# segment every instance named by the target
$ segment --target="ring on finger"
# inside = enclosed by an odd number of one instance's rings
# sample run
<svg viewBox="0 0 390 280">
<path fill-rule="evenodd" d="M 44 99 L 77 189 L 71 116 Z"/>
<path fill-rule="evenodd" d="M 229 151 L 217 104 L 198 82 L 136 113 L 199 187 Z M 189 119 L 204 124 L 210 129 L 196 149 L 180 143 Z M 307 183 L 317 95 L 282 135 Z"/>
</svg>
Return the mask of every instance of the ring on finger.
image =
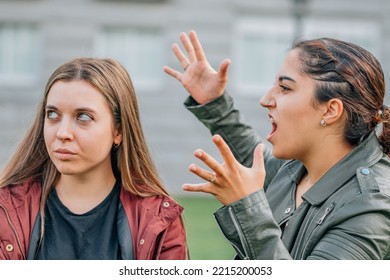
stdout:
<svg viewBox="0 0 390 280">
<path fill-rule="evenodd" d="M 213 178 L 210 180 L 209 181 L 210 183 L 214 183 L 216 179 L 216 173 L 215 172 L 211 173 L 213 174 Z"/>
<path fill-rule="evenodd" d="M 190 64 L 188 62 L 187 64 L 184 68 L 183 67 L 184 71 L 186 71 Z"/>
</svg>

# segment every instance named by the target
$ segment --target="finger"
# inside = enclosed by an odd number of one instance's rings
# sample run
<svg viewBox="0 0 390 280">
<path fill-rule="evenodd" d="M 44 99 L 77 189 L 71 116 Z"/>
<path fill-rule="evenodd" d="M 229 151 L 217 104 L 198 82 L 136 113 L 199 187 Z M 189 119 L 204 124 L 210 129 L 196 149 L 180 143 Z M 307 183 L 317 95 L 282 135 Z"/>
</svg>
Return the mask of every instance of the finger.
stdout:
<svg viewBox="0 0 390 280">
<path fill-rule="evenodd" d="M 218 76 L 220 80 L 222 80 L 226 81 L 227 79 L 229 67 L 231 63 L 231 61 L 230 59 L 227 59 L 223 60 L 219 67 Z"/>
<path fill-rule="evenodd" d="M 177 58 L 183 68 L 184 69 L 188 67 L 189 66 L 189 62 L 187 58 L 181 50 L 177 44 L 173 44 L 172 49 L 173 52 Z"/>
<path fill-rule="evenodd" d="M 198 61 L 207 60 L 207 59 L 202 46 L 199 40 L 195 31 L 190 31 L 189 33 L 189 37 L 191 41 L 195 54 L 196 57 Z"/>
<path fill-rule="evenodd" d="M 215 192 L 213 187 L 211 183 L 205 183 L 203 184 L 184 184 L 182 187 L 183 190 L 193 192 L 201 192 L 210 194 L 215 195 Z"/>
<path fill-rule="evenodd" d="M 228 145 L 226 143 L 221 136 L 216 134 L 212 138 L 213 141 L 217 147 L 224 160 L 228 165 L 232 165 L 236 163 L 236 160 Z"/>
<path fill-rule="evenodd" d="M 175 78 L 179 81 L 181 82 L 182 77 L 182 73 L 171 68 L 167 66 L 164 66 L 163 68 L 164 72 L 165 72 L 169 75 Z"/>
<path fill-rule="evenodd" d="M 264 145 L 262 144 L 258 144 L 255 149 L 253 156 L 253 162 L 252 169 L 256 171 L 264 171 L 265 169 L 264 164 L 264 160 L 263 153 Z"/>
<path fill-rule="evenodd" d="M 218 161 L 216 160 L 211 156 L 207 153 L 200 149 L 199 149 L 194 152 L 194 155 L 201 160 L 205 164 L 214 172 L 217 174 L 221 174 L 221 167 Z M 211 178 L 208 178 L 202 177 L 203 179 L 207 180 Z M 192 171 L 193 173 L 193 170 L 189 170 Z"/>
<path fill-rule="evenodd" d="M 201 168 L 195 164 L 191 164 L 189 167 L 189 171 L 190 171 L 199 177 L 209 182 L 214 182 L 216 178 L 216 174 L 215 172 L 211 172 L 206 170 L 202 168 Z"/>
<path fill-rule="evenodd" d="M 180 38 L 183 45 L 188 55 L 188 58 L 191 63 L 194 62 L 196 62 L 196 57 L 194 49 L 192 44 L 189 40 L 186 34 L 185 33 L 181 33 Z"/>
</svg>

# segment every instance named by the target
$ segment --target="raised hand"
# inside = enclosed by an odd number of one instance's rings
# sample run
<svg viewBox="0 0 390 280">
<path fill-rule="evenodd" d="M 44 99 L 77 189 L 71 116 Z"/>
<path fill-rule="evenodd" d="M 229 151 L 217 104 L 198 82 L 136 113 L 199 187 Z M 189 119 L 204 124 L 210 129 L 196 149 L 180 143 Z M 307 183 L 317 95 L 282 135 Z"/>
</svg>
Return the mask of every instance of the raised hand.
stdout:
<svg viewBox="0 0 390 280">
<path fill-rule="evenodd" d="M 263 144 L 260 144 L 256 147 L 253 158 L 253 164 L 251 168 L 243 167 L 234 157 L 228 146 L 222 138 L 218 135 L 214 135 L 212 139 L 224 159 L 224 163 L 220 164 L 212 157 L 201 149 L 196 150 L 194 155 L 206 164 L 212 171 L 208 171 L 195 164 L 190 165 L 189 170 L 195 174 L 208 182 L 199 184 L 186 184 L 182 186 L 185 191 L 210 193 L 215 196 L 222 204 L 227 205 L 245 197 L 258 190 L 263 188 L 266 171 L 265 173 L 263 154 Z"/>
<path fill-rule="evenodd" d="M 227 83 L 227 75 L 229 66 L 231 62 L 227 59 L 223 60 L 220 65 L 218 71 L 214 70 L 210 65 L 208 61 L 195 31 L 189 31 L 188 37 L 186 33 L 180 33 L 180 39 L 186 51 L 187 56 L 182 52 L 177 43 L 173 44 L 172 48 L 173 52 L 177 58 L 184 70 L 183 72 L 175 70 L 168 66 L 164 66 L 163 70 L 168 74 L 177 79 L 195 100 L 200 104 L 205 104 L 217 98 L 223 94 Z"/>
</svg>

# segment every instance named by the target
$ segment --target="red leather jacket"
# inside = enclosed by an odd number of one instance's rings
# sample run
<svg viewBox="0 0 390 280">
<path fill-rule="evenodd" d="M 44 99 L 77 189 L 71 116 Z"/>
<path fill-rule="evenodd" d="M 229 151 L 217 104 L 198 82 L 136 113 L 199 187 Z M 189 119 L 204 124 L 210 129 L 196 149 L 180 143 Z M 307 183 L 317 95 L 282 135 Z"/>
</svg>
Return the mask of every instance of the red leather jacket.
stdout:
<svg viewBox="0 0 390 280">
<path fill-rule="evenodd" d="M 128 253 L 135 259 L 171 259 L 175 260 L 187 258 L 186 236 L 184 226 L 181 219 L 182 207 L 169 197 L 164 196 L 140 197 L 132 194 L 121 188 L 120 203 L 118 215 L 118 234 L 121 247 L 125 245 L 124 251 L 132 251 Z M 39 182 L 30 181 L 23 184 L 0 188 L 0 259 L 27 259 L 29 255 L 29 248 L 34 248 L 30 242 L 34 242 L 34 236 L 40 236 L 35 231 L 39 226 L 34 227 L 38 216 L 41 193 L 41 186 Z"/>
</svg>

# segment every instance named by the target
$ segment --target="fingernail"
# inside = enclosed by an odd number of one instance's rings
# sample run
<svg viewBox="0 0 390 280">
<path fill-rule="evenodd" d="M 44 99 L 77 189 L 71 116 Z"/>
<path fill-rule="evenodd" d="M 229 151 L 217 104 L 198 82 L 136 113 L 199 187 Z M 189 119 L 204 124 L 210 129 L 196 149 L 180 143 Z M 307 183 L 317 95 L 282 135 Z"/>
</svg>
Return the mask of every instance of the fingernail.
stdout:
<svg viewBox="0 0 390 280">
<path fill-rule="evenodd" d="M 202 151 L 198 150 L 196 151 L 195 151 L 194 155 L 198 157 L 201 157 L 202 155 Z"/>
<path fill-rule="evenodd" d="M 189 167 L 190 172 L 191 171 L 195 171 L 196 169 L 196 168 L 195 164 L 191 164 Z"/>
</svg>

